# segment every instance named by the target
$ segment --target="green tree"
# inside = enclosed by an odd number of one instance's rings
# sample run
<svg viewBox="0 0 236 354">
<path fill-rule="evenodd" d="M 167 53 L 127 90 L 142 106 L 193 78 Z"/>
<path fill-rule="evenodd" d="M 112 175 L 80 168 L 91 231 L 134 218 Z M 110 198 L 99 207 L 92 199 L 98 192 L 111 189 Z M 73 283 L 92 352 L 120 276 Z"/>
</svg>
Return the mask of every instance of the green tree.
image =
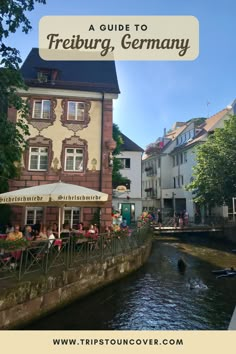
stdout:
<svg viewBox="0 0 236 354">
<path fill-rule="evenodd" d="M 10 35 L 15 33 L 19 27 L 26 35 L 32 27 L 26 15 L 27 11 L 32 11 L 36 2 L 45 4 L 46 0 L 18 0 L 14 1 L 10 0 L 1 0 L 0 11 L 0 192 L 8 190 L 8 179 L 13 179 L 19 174 L 19 165 L 23 149 L 26 147 L 25 140 L 26 136 L 29 135 L 28 127 L 26 119 L 28 117 L 29 109 L 27 104 L 17 93 L 17 89 L 26 89 L 23 78 L 20 73 L 19 67 L 21 60 L 19 51 L 15 48 L 6 45 L 7 39 Z M 8 120 L 8 109 L 14 107 L 18 112 L 18 117 L 17 124 Z"/>
<path fill-rule="evenodd" d="M 120 159 L 116 157 L 116 156 L 120 154 L 121 150 L 121 147 L 123 143 L 122 136 L 121 132 L 117 124 L 113 123 L 113 138 L 116 143 L 116 147 L 113 152 L 113 161 L 112 180 L 113 188 L 115 188 L 119 185 L 125 185 L 130 184 L 130 180 L 128 178 L 121 176 L 123 175 L 119 172 L 122 167 Z"/>
<path fill-rule="evenodd" d="M 235 150 L 236 142 L 236 116 L 234 115 L 224 122 L 224 128 L 219 128 L 215 129 L 214 133 L 208 137 L 208 140 L 197 148 L 196 155 L 197 164 L 194 168 L 193 181 L 187 186 L 187 190 L 191 190 L 194 191 L 194 201 L 200 204 L 207 204 L 210 206 L 228 204 L 236 194 L 236 148 Z"/>
</svg>

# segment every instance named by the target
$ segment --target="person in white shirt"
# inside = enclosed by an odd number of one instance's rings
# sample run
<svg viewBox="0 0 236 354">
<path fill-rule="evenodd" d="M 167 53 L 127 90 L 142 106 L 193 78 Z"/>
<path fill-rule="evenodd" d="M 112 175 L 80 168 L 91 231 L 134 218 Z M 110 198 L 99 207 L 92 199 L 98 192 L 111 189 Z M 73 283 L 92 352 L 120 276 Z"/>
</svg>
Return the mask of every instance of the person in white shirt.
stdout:
<svg viewBox="0 0 236 354">
<path fill-rule="evenodd" d="M 52 228 L 48 228 L 47 231 L 47 236 L 49 241 L 48 244 L 48 249 L 51 247 L 55 239 L 55 237 L 53 233 Z"/>
</svg>

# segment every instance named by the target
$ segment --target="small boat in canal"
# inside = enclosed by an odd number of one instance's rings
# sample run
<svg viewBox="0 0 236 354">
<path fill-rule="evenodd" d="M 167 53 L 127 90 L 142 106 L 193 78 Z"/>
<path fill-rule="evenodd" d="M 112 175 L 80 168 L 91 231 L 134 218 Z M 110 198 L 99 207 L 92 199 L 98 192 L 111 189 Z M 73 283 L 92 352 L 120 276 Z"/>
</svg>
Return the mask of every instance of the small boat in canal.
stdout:
<svg viewBox="0 0 236 354">
<path fill-rule="evenodd" d="M 221 274 L 216 277 L 218 280 L 218 278 L 227 277 L 232 277 L 236 276 L 236 271 L 230 271 L 224 274 Z"/>
<path fill-rule="evenodd" d="M 214 270 L 211 272 L 217 275 L 216 279 L 217 278 L 226 277 L 231 277 L 236 276 L 236 271 L 232 266 L 231 268 L 227 268 L 219 270 Z"/>
<path fill-rule="evenodd" d="M 218 270 L 212 270 L 212 273 L 220 275 L 229 273 L 230 272 L 236 272 L 236 271 L 232 266 L 231 268 L 227 268 Z"/>
</svg>

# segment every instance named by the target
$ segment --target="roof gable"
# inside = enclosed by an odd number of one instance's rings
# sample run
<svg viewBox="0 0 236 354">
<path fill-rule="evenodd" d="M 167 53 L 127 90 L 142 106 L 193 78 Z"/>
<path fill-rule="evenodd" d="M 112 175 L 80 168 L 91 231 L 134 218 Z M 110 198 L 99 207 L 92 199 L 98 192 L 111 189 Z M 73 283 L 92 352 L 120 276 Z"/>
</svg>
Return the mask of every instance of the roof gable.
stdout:
<svg viewBox="0 0 236 354">
<path fill-rule="evenodd" d="M 120 151 L 130 151 L 143 152 L 144 150 L 130 139 L 122 133 L 121 134 L 123 142 L 123 144 L 122 144 L 120 149 L 122 150 Z"/>
</svg>

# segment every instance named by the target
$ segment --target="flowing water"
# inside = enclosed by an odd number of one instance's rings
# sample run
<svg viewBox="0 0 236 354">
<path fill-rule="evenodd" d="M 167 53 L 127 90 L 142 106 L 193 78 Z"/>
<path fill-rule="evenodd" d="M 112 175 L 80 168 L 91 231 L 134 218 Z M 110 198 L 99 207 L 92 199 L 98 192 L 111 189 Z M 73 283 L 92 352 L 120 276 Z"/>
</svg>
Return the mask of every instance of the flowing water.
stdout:
<svg viewBox="0 0 236 354">
<path fill-rule="evenodd" d="M 222 330 L 227 329 L 234 309 L 236 305 L 236 276 L 217 279 L 211 270 L 229 267 L 236 267 L 236 253 L 232 252 L 232 245 L 226 245 L 202 236 L 186 237 L 181 238 L 167 237 L 161 237 L 153 242 L 152 252 L 146 264 L 136 272 L 118 282 L 100 290 L 93 294 L 68 306 L 57 312 L 28 325 L 25 329 L 36 330 Z M 181 257 L 187 265 L 184 273 L 178 270 L 177 263 Z"/>
</svg>

